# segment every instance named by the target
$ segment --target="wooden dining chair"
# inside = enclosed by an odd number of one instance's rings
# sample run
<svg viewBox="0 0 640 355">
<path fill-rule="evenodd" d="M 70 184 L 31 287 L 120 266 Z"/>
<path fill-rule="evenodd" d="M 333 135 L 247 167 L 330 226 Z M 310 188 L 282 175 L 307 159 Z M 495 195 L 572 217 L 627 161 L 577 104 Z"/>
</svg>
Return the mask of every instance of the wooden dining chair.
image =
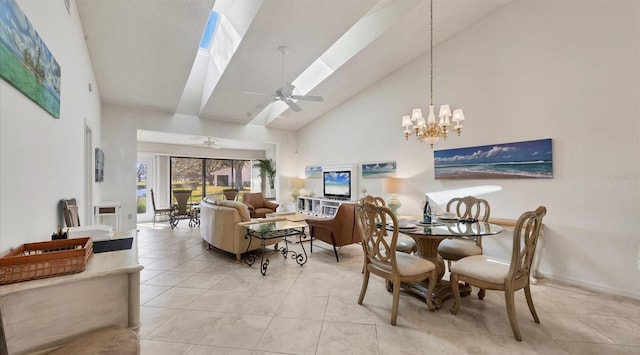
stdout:
<svg viewBox="0 0 640 355">
<path fill-rule="evenodd" d="M 366 202 L 356 205 L 356 218 L 357 228 L 361 238 L 364 251 L 364 260 L 365 266 L 362 284 L 358 304 L 362 305 L 368 286 L 369 277 L 371 273 L 381 277 L 391 282 L 393 289 L 393 295 L 391 319 L 390 323 L 396 326 L 401 282 L 420 282 L 429 279 L 429 289 L 426 299 L 426 304 L 431 311 L 435 311 L 435 306 L 430 296 L 434 291 L 437 280 L 435 265 L 429 261 L 411 254 L 396 252 L 396 246 L 398 238 L 398 222 L 396 217 L 389 208 L 382 206 L 377 206 L 371 203 Z M 390 241 L 385 237 L 389 231 L 393 233 Z"/>
<path fill-rule="evenodd" d="M 540 323 L 539 319 L 533 304 L 530 287 L 530 279 L 531 267 L 542 225 L 542 220 L 546 213 L 546 209 L 543 205 L 533 211 L 529 211 L 522 214 L 516 223 L 513 233 L 513 241 L 511 261 L 507 263 L 494 258 L 482 255 L 471 256 L 461 259 L 452 265 L 450 279 L 455 300 L 450 310 L 452 314 L 457 314 L 460 304 L 460 295 L 458 282 L 463 281 L 478 288 L 483 289 L 505 291 L 505 300 L 509 320 L 514 336 L 518 341 L 522 340 L 515 312 L 514 292 L 523 288 L 529 309 L 536 323 Z M 483 300 L 484 292 L 479 293 L 479 298 Z"/>
<path fill-rule="evenodd" d="M 438 253 L 447 263 L 449 270 L 451 270 L 451 262 L 469 256 L 482 254 L 482 237 L 477 237 L 473 240 L 459 238 L 443 240 L 438 247 Z M 461 219 L 476 219 L 481 222 L 487 222 L 490 215 L 490 204 L 485 200 L 471 196 L 450 199 L 446 206 L 446 211 L 456 213 L 457 217 Z"/>
<path fill-rule="evenodd" d="M 406 253 L 414 253 L 417 249 L 417 245 L 415 241 L 411 238 L 407 236 L 400 234 L 403 237 L 399 239 L 396 245 L 396 250 Z M 368 195 L 360 199 L 360 202 L 363 203 L 369 202 L 377 206 L 386 206 L 386 203 L 382 197 Z"/>
</svg>

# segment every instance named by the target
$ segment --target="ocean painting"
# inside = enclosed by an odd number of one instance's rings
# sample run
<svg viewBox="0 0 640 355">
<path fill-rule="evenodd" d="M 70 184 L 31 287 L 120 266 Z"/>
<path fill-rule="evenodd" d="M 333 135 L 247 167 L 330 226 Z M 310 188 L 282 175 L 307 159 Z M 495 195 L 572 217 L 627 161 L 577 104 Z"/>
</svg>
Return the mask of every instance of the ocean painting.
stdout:
<svg viewBox="0 0 640 355">
<path fill-rule="evenodd" d="M 546 139 L 538 140 L 463 148 L 434 151 L 435 179 L 499 179 L 522 178 L 553 178 L 552 149 L 552 139 Z"/>
<path fill-rule="evenodd" d="M 49 113 L 56 118 L 60 118 L 60 91 L 61 71 L 58 63 L 40 37 L 38 33 L 17 4 L 15 0 L 0 0 L 0 64 L 0 77 L 6 81 Z"/>
<path fill-rule="evenodd" d="M 394 176 L 396 172 L 397 168 L 395 160 L 388 162 L 372 163 L 366 164 L 362 164 L 361 168 L 363 179 L 371 178 L 381 178 Z"/>
<path fill-rule="evenodd" d="M 322 167 L 320 166 L 306 166 L 305 169 L 305 177 L 308 178 L 321 178 L 322 176 Z"/>
</svg>

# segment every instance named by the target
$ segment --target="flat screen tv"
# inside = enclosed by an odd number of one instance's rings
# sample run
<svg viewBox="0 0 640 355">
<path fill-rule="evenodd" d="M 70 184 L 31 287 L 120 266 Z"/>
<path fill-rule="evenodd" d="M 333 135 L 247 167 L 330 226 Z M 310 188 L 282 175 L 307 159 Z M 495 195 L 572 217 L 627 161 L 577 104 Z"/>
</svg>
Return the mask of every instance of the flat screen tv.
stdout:
<svg viewBox="0 0 640 355">
<path fill-rule="evenodd" d="M 346 170 L 344 171 L 337 171 L 323 172 L 323 193 L 324 197 L 330 198 L 334 198 L 344 200 L 351 200 L 351 171 Z"/>
</svg>

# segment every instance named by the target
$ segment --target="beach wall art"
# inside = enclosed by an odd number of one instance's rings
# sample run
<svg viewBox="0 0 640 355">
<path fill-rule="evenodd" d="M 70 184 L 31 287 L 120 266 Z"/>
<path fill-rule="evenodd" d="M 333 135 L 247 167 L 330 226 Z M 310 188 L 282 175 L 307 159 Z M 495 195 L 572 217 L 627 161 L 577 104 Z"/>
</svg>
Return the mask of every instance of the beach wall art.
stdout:
<svg viewBox="0 0 640 355">
<path fill-rule="evenodd" d="M 322 176 L 322 167 L 318 165 L 311 166 L 311 165 L 305 167 L 305 177 L 308 178 L 321 178 Z"/>
<path fill-rule="evenodd" d="M 502 179 L 525 178 L 553 178 L 552 145 L 552 139 L 537 140 L 481 146 L 434 151 L 434 161 L 435 179 Z"/>
<path fill-rule="evenodd" d="M 387 161 L 389 162 L 367 163 L 363 163 L 361 166 L 362 175 L 363 179 L 391 177 L 395 175 L 397 169 L 397 165 L 395 161 Z"/>
<path fill-rule="evenodd" d="M 0 77 L 56 118 L 60 118 L 60 91 L 61 71 L 58 63 L 40 37 L 38 33 L 17 4 L 15 0 L 0 0 Z"/>
</svg>

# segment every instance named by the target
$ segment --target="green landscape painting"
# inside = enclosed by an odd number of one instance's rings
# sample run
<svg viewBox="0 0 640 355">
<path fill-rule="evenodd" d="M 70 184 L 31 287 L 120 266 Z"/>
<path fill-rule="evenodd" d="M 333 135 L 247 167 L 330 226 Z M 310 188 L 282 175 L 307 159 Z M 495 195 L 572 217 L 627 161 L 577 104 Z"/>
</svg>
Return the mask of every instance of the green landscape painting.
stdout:
<svg viewBox="0 0 640 355">
<path fill-rule="evenodd" d="M 24 94 L 56 118 L 60 118 L 60 89 L 61 73 L 60 66 L 46 46 L 30 22 L 14 0 L 0 0 L 0 77 Z"/>
</svg>

